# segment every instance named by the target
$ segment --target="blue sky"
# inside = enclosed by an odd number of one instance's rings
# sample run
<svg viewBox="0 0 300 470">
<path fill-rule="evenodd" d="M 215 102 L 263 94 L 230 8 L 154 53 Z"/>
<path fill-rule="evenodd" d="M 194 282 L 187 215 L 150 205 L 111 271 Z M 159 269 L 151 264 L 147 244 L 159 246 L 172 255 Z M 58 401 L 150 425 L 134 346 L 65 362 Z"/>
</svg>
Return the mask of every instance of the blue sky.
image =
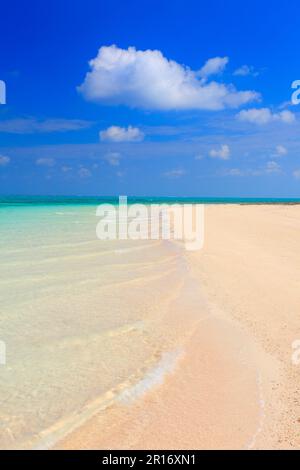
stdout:
<svg viewBox="0 0 300 470">
<path fill-rule="evenodd" d="M 7 90 L 6 105 L 0 105 L 0 194 L 51 194 L 177 196 L 300 197 L 300 107 L 291 104 L 292 82 L 300 78 L 300 36 L 299 19 L 300 7 L 298 2 L 266 1 L 143 1 L 83 0 L 20 1 L 13 0 L 1 4 L 0 57 L 0 80 L 5 81 Z"/>
</svg>

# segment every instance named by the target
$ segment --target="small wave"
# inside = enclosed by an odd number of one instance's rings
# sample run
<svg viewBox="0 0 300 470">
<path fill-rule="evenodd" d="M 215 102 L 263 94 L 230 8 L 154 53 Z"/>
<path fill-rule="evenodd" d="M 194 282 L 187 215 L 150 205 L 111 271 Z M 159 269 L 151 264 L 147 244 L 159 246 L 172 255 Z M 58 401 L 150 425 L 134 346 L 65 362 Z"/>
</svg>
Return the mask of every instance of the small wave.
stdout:
<svg viewBox="0 0 300 470">
<path fill-rule="evenodd" d="M 50 428 L 41 432 L 37 443 L 21 447 L 24 448 L 30 448 L 33 450 L 44 450 L 52 448 L 58 442 L 72 432 L 84 424 L 97 413 L 104 411 L 116 401 L 126 405 L 130 404 L 137 399 L 141 397 L 154 387 L 158 386 L 162 384 L 167 374 L 172 373 L 180 356 L 184 353 L 181 349 L 163 353 L 160 360 L 156 366 L 152 369 L 136 384 L 126 389 L 119 393 L 117 389 L 109 391 L 89 404 L 84 408 L 76 413 L 55 424 Z M 121 388 L 121 383 L 119 388 Z"/>
<path fill-rule="evenodd" d="M 118 400 L 119 401 L 124 404 L 130 404 L 147 393 L 151 389 L 162 384 L 167 374 L 172 373 L 176 366 L 177 362 L 179 358 L 182 354 L 182 350 L 174 350 L 176 351 L 167 352 L 163 353 L 161 359 L 157 365 L 151 370 L 147 373 L 145 377 L 136 384 L 124 391 L 119 395 Z"/>
</svg>

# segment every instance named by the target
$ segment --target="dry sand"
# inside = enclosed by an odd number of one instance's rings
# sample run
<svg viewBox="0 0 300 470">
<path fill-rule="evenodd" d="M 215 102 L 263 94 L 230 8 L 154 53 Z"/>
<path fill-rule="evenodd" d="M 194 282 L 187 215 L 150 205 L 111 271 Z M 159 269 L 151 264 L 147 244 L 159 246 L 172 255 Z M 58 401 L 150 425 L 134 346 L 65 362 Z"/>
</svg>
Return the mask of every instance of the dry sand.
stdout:
<svg viewBox="0 0 300 470">
<path fill-rule="evenodd" d="M 56 448 L 75 449 L 259 449 L 299 448 L 300 444 L 300 400 L 298 388 L 300 368 L 292 364 L 292 342 L 300 337 L 300 206 L 222 206 L 205 207 L 205 244 L 201 251 L 183 252 L 182 256 L 187 267 L 184 283 L 175 289 L 170 282 L 170 290 L 173 294 L 168 308 L 160 320 L 160 327 L 169 330 L 174 341 L 172 353 L 158 358 L 156 368 L 145 371 L 145 379 L 136 384 L 129 395 L 121 391 L 105 410 L 100 411 L 58 443 Z"/>
</svg>

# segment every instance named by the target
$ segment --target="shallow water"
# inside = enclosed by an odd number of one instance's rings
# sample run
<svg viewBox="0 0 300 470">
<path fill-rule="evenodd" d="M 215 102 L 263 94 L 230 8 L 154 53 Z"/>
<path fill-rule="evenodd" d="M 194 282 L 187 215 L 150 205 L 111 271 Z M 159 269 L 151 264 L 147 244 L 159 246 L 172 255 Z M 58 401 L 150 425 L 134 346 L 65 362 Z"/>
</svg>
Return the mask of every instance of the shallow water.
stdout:
<svg viewBox="0 0 300 470">
<path fill-rule="evenodd" d="M 125 400 L 135 394 L 141 395 L 143 387 L 154 385 L 160 380 L 157 376 L 171 363 L 171 368 L 179 349 L 178 334 L 163 327 L 164 314 L 183 281 L 186 269 L 181 250 L 176 244 L 167 241 L 147 240 L 100 241 L 96 237 L 96 206 L 75 204 L 23 205 L 3 205 L 0 209 L 0 339 L 6 346 L 6 365 L 0 365 L 0 449 L 46 447 L 96 411 L 116 400 Z"/>
</svg>

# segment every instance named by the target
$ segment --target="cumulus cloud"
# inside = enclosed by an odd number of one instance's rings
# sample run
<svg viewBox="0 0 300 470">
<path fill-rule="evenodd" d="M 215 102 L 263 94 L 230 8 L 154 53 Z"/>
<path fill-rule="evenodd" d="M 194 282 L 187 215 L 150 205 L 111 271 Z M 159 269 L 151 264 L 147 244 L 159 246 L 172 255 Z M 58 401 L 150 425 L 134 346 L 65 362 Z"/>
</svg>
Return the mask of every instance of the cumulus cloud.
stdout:
<svg viewBox="0 0 300 470">
<path fill-rule="evenodd" d="M 36 160 L 36 164 L 39 166 L 53 167 L 55 164 L 55 160 L 52 158 L 40 158 Z"/>
<path fill-rule="evenodd" d="M 277 113 L 272 112 L 269 108 L 252 108 L 254 109 L 244 110 L 240 111 L 237 115 L 237 118 L 241 121 L 253 123 L 260 125 L 264 125 L 273 122 L 281 122 L 289 124 L 295 122 L 295 114 L 290 111 L 286 110 Z"/>
<path fill-rule="evenodd" d="M 230 157 L 230 149 L 228 145 L 224 144 L 219 148 L 217 149 L 211 149 L 209 153 L 210 157 L 214 158 L 218 158 L 224 160 L 228 160 Z"/>
<path fill-rule="evenodd" d="M 230 107 L 234 108 L 259 98 L 259 94 L 253 91 L 237 91 L 233 85 L 227 85 L 213 81 L 207 81 L 207 76 L 222 70 L 226 64 L 227 58 L 217 58 L 209 60 L 200 71 L 194 71 L 187 67 L 167 58 L 158 50 L 149 50 L 143 51 L 130 47 L 126 50 L 113 45 L 101 47 L 96 57 L 89 62 L 91 71 L 86 74 L 84 81 L 78 89 L 86 99 L 100 103 L 116 105 L 125 105 L 137 108 L 160 110 L 179 110 L 192 109 L 219 110 Z"/>
<path fill-rule="evenodd" d="M 103 131 L 100 131 L 100 140 L 104 141 L 119 142 L 134 142 L 143 140 L 144 136 L 143 132 L 136 127 L 129 126 L 128 128 L 116 126 L 112 126 L 107 129 Z"/>
<path fill-rule="evenodd" d="M 118 152 L 110 152 L 104 156 L 104 159 L 112 166 L 119 166 L 120 164 L 121 154 Z"/>
<path fill-rule="evenodd" d="M 74 131 L 87 128 L 91 126 L 91 122 L 82 120 L 62 119 L 55 119 L 39 120 L 31 118 L 23 118 L 19 119 L 13 119 L 4 121 L 0 121 L 0 133 L 24 134 L 43 133 L 61 132 Z"/>
<path fill-rule="evenodd" d="M 215 57 L 207 60 L 204 66 L 200 69 L 199 74 L 201 77 L 205 78 L 211 75 L 218 74 L 222 72 L 225 68 L 229 60 L 228 57 L 222 57 L 224 58 L 219 57 Z"/>
<path fill-rule="evenodd" d="M 183 169 L 173 169 L 164 173 L 164 176 L 170 179 L 177 179 L 185 175 L 186 173 L 187 172 Z"/>
<path fill-rule="evenodd" d="M 5 166 L 9 164 L 10 162 L 10 157 L 2 155 L 0 155 L 0 166 Z"/>
</svg>

